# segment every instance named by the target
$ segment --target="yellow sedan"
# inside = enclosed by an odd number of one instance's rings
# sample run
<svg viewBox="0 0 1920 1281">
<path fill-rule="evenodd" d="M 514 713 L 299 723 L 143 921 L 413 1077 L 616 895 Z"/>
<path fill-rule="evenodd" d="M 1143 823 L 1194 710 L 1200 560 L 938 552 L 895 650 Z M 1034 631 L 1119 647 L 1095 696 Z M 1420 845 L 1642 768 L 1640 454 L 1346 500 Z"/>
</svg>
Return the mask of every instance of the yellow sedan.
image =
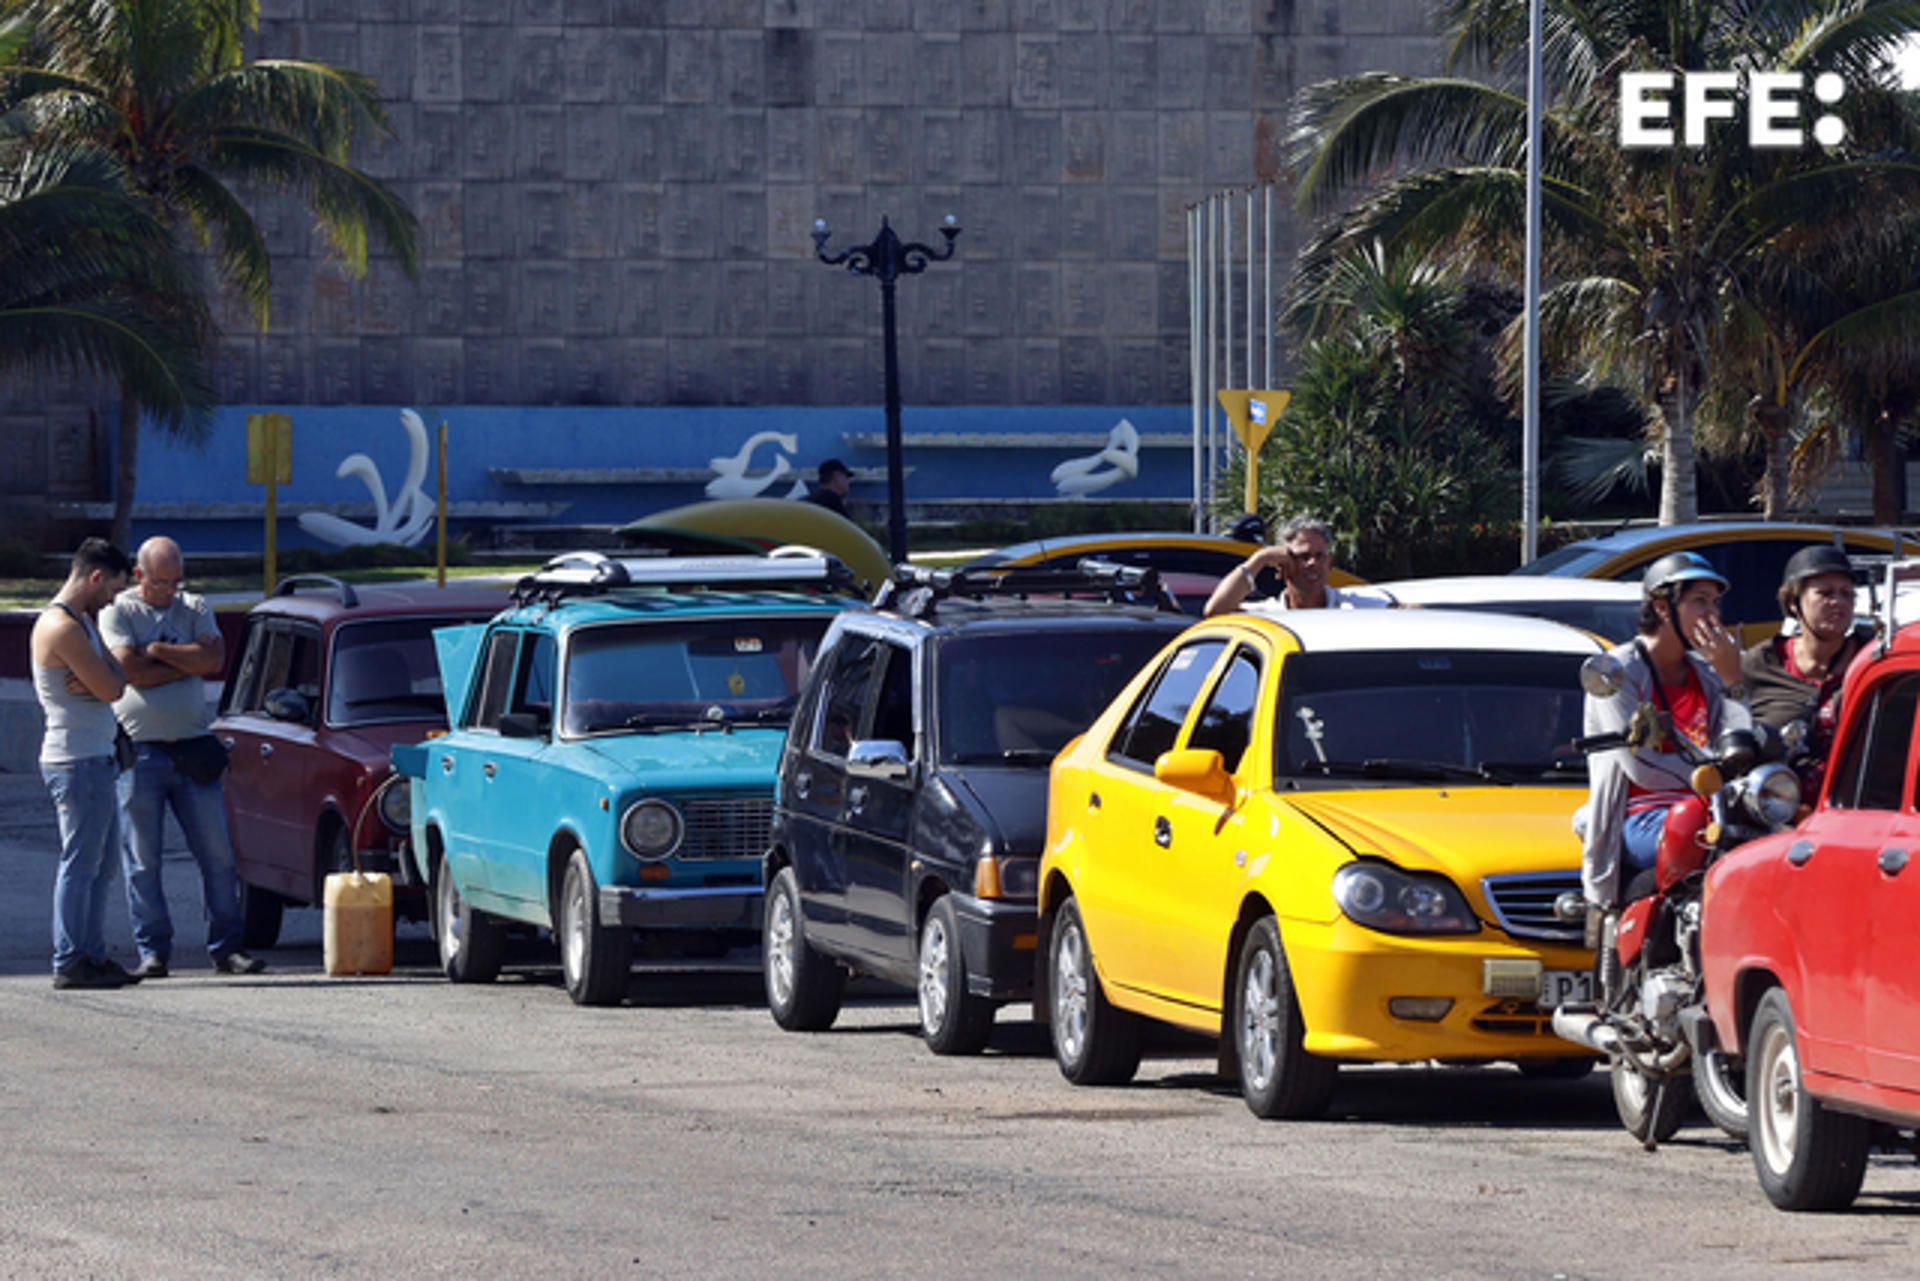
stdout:
<svg viewBox="0 0 1920 1281">
<path fill-rule="evenodd" d="M 1312 1117 L 1327 1107 L 1339 1061 L 1514 1060 L 1527 1072 L 1566 1076 L 1586 1071 L 1592 1056 L 1551 1034 L 1553 1005 L 1590 998 L 1590 954 L 1558 910 L 1562 895 L 1578 895 L 1580 850 L 1569 820 L 1585 796 L 1585 761 L 1569 746 L 1581 727 L 1580 662 L 1600 647 L 1589 635 L 1543 620 L 1429 610 L 1236 613 L 1197 624 L 1171 643 L 1053 763 L 1041 884 L 1037 1017 L 1050 1022 L 1057 1060 L 1068 1079 L 1085 1085 L 1129 1081 L 1138 1066 L 1142 1018 L 1220 1035 L 1222 1075 L 1238 1077 L 1249 1106 L 1260 1116 Z"/>
</svg>

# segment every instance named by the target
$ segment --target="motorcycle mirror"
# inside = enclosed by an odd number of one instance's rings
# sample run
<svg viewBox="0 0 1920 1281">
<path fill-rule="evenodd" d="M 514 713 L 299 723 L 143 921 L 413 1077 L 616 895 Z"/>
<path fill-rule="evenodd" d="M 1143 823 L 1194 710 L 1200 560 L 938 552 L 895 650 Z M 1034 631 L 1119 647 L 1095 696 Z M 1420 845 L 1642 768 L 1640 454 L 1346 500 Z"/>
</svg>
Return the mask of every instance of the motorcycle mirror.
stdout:
<svg viewBox="0 0 1920 1281">
<path fill-rule="evenodd" d="M 1622 663 L 1610 653 L 1592 655 L 1582 663 L 1580 674 L 1581 685 L 1586 694 L 1597 699 L 1611 698 L 1625 686 L 1625 673 Z"/>
</svg>

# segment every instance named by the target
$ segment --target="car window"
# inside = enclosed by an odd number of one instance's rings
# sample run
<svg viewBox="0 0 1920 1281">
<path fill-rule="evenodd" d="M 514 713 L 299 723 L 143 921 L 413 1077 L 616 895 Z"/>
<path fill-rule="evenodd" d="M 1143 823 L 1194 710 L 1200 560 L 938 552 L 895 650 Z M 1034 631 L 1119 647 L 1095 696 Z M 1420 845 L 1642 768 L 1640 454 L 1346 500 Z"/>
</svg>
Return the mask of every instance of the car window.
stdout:
<svg viewBox="0 0 1920 1281">
<path fill-rule="evenodd" d="M 438 719 L 442 712 L 442 688 L 432 632 L 444 619 L 422 617 L 388 619 L 341 625 L 335 629 L 327 694 L 327 721 L 334 725 L 354 725 L 409 720 Z"/>
<path fill-rule="evenodd" d="M 469 725 L 474 728 L 497 729 L 500 717 L 506 710 L 520 633 L 501 629 L 488 638 L 479 695 L 474 705 L 475 710 Z"/>
<path fill-rule="evenodd" d="M 797 615 L 784 617 L 744 617 L 673 622 L 653 621 L 590 626 L 575 631 L 567 649 L 562 731 L 569 736 L 683 726 L 692 722 L 749 721 L 758 724 L 784 724 L 789 719 L 829 618 Z M 525 688 L 530 710 L 541 711 L 551 700 L 551 650 L 536 642 Z"/>
<path fill-rule="evenodd" d="M 1829 796 L 1829 806 L 1842 809 L 1896 810 L 1900 807 L 1920 686 L 1920 674 L 1907 674 L 1882 683 L 1869 693 L 1870 702 L 1859 728 L 1845 745 Z"/>
<path fill-rule="evenodd" d="M 521 647 L 520 672 L 510 710 L 535 714 L 543 730 L 551 727 L 554 702 L 555 663 L 555 641 L 550 633 L 535 633 Z"/>
<path fill-rule="evenodd" d="M 814 750 L 832 756 L 843 757 L 852 743 L 885 650 L 881 642 L 870 636 L 847 633 L 836 647 L 826 679 L 819 714 L 812 729 L 811 745 Z"/>
<path fill-rule="evenodd" d="M 1158 756 L 1174 747 L 1180 730 L 1226 644 L 1222 639 L 1205 639 L 1181 647 L 1169 657 L 1151 686 L 1138 702 L 1109 749 L 1111 757 L 1151 769 Z"/>
<path fill-rule="evenodd" d="M 874 705 L 871 728 L 862 736 L 870 739 L 900 742 L 904 746 L 909 761 L 915 758 L 914 729 L 912 711 L 912 692 L 913 688 L 912 653 L 905 646 L 884 644 L 885 662 L 877 699 Z"/>
<path fill-rule="evenodd" d="M 257 617 L 249 621 L 233 676 L 227 681 L 222 693 L 221 714 L 259 710 L 261 697 L 259 683 L 271 630 L 264 618 Z"/>
<path fill-rule="evenodd" d="M 1170 632 L 1154 628 L 1063 627 L 1054 632 L 959 635 L 939 646 L 933 679 L 939 758 L 952 764 L 1002 762 L 1043 767 L 1071 739 L 1085 730 L 1170 636 Z"/>
<path fill-rule="evenodd" d="M 277 689 L 291 688 L 310 701 L 318 698 L 320 691 L 320 637 L 310 629 L 276 626 L 269 629 L 261 662 L 258 701 L 264 703 L 266 695 Z"/>
<path fill-rule="evenodd" d="M 1219 751 L 1228 772 L 1236 771 L 1251 740 L 1252 726 L 1260 685 L 1260 665 L 1256 653 L 1243 646 L 1234 655 L 1203 709 L 1188 743 L 1189 748 Z"/>
<path fill-rule="evenodd" d="M 1276 772 L 1282 776 L 1352 778 L 1426 778 L 1468 771 L 1494 771 L 1520 779 L 1584 772 L 1584 764 L 1570 743 L 1580 733 L 1583 702 L 1578 680 L 1579 654 L 1527 654 L 1415 649 L 1350 653 L 1308 653 L 1292 656 L 1284 669 L 1276 727 L 1281 742 Z"/>
</svg>

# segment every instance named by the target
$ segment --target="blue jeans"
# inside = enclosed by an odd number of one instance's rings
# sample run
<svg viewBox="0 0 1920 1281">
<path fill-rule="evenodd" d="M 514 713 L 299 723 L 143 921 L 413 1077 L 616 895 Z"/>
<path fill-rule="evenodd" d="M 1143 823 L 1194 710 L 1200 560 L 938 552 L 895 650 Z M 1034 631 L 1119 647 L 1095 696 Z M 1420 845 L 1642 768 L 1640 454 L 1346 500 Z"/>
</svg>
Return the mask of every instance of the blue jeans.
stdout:
<svg viewBox="0 0 1920 1281">
<path fill-rule="evenodd" d="M 162 884 L 162 848 L 166 810 L 171 810 L 200 869 L 208 928 L 207 951 L 215 961 L 242 948 L 244 928 L 237 871 L 220 782 L 199 785 L 182 774 L 164 751 L 150 743 L 140 743 L 135 766 L 120 777 L 119 793 L 126 824 L 124 853 L 128 901 L 134 939 L 141 956 L 170 960 L 174 933 Z"/>
<path fill-rule="evenodd" d="M 1638 872 L 1654 866 L 1665 820 L 1671 807 L 1663 806 L 1644 810 L 1626 817 L 1622 829 L 1623 850 L 1625 865 L 1633 871 Z"/>
<path fill-rule="evenodd" d="M 83 960 L 104 961 L 107 955 L 103 934 L 105 904 L 114 879 L 115 865 L 110 855 L 121 845 L 120 810 L 115 789 L 119 772 L 113 757 L 107 756 L 41 767 L 42 778 L 55 804 L 62 848 L 54 886 L 52 933 L 54 971 L 68 970 Z"/>
</svg>

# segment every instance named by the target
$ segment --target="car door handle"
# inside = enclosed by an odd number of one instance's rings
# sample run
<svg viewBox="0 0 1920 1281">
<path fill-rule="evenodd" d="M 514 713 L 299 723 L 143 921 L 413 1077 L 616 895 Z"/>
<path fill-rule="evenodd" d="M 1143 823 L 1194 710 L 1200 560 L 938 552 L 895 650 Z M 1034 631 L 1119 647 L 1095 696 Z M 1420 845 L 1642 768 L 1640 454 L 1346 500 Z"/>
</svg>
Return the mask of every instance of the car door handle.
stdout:
<svg viewBox="0 0 1920 1281">
<path fill-rule="evenodd" d="M 1795 867 L 1806 865 L 1814 852 L 1815 846 L 1811 841 L 1802 839 L 1792 842 L 1786 854 L 1787 861 Z"/>
<path fill-rule="evenodd" d="M 1155 819 L 1154 837 L 1155 843 L 1163 848 L 1169 847 L 1171 843 L 1171 828 L 1168 820 L 1164 815 Z"/>
<path fill-rule="evenodd" d="M 272 758 L 273 753 L 273 747 L 271 743 L 264 742 L 259 745 L 259 755 L 263 760 Z"/>
<path fill-rule="evenodd" d="M 496 765 L 493 761 L 488 761 L 483 764 L 483 773 L 486 778 L 491 779 L 496 776 Z"/>
<path fill-rule="evenodd" d="M 869 789 L 863 786 L 849 789 L 848 794 L 848 801 L 851 809 L 856 813 L 861 812 L 869 799 Z"/>
<path fill-rule="evenodd" d="M 810 772 L 803 771 L 797 773 L 794 777 L 794 791 L 797 798 L 805 799 L 810 795 L 812 780 Z"/>
<path fill-rule="evenodd" d="M 443 755 L 440 759 L 440 764 L 444 774 L 452 774 L 454 767 L 454 758 L 450 755 Z"/>
<path fill-rule="evenodd" d="M 1880 870 L 1888 876 L 1897 876 L 1908 863 L 1908 851 L 1897 847 L 1888 847 L 1880 852 L 1877 862 Z"/>
<path fill-rule="evenodd" d="M 221 739 L 222 744 L 230 752 L 235 748 L 235 739 L 231 736 L 223 736 Z"/>
<path fill-rule="evenodd" d="M 1100 795 L 1097 793 L 1090 793 L 1089 800 L 1089 809 L 1102 809 L 1102 801 Z"/>
</svg>

